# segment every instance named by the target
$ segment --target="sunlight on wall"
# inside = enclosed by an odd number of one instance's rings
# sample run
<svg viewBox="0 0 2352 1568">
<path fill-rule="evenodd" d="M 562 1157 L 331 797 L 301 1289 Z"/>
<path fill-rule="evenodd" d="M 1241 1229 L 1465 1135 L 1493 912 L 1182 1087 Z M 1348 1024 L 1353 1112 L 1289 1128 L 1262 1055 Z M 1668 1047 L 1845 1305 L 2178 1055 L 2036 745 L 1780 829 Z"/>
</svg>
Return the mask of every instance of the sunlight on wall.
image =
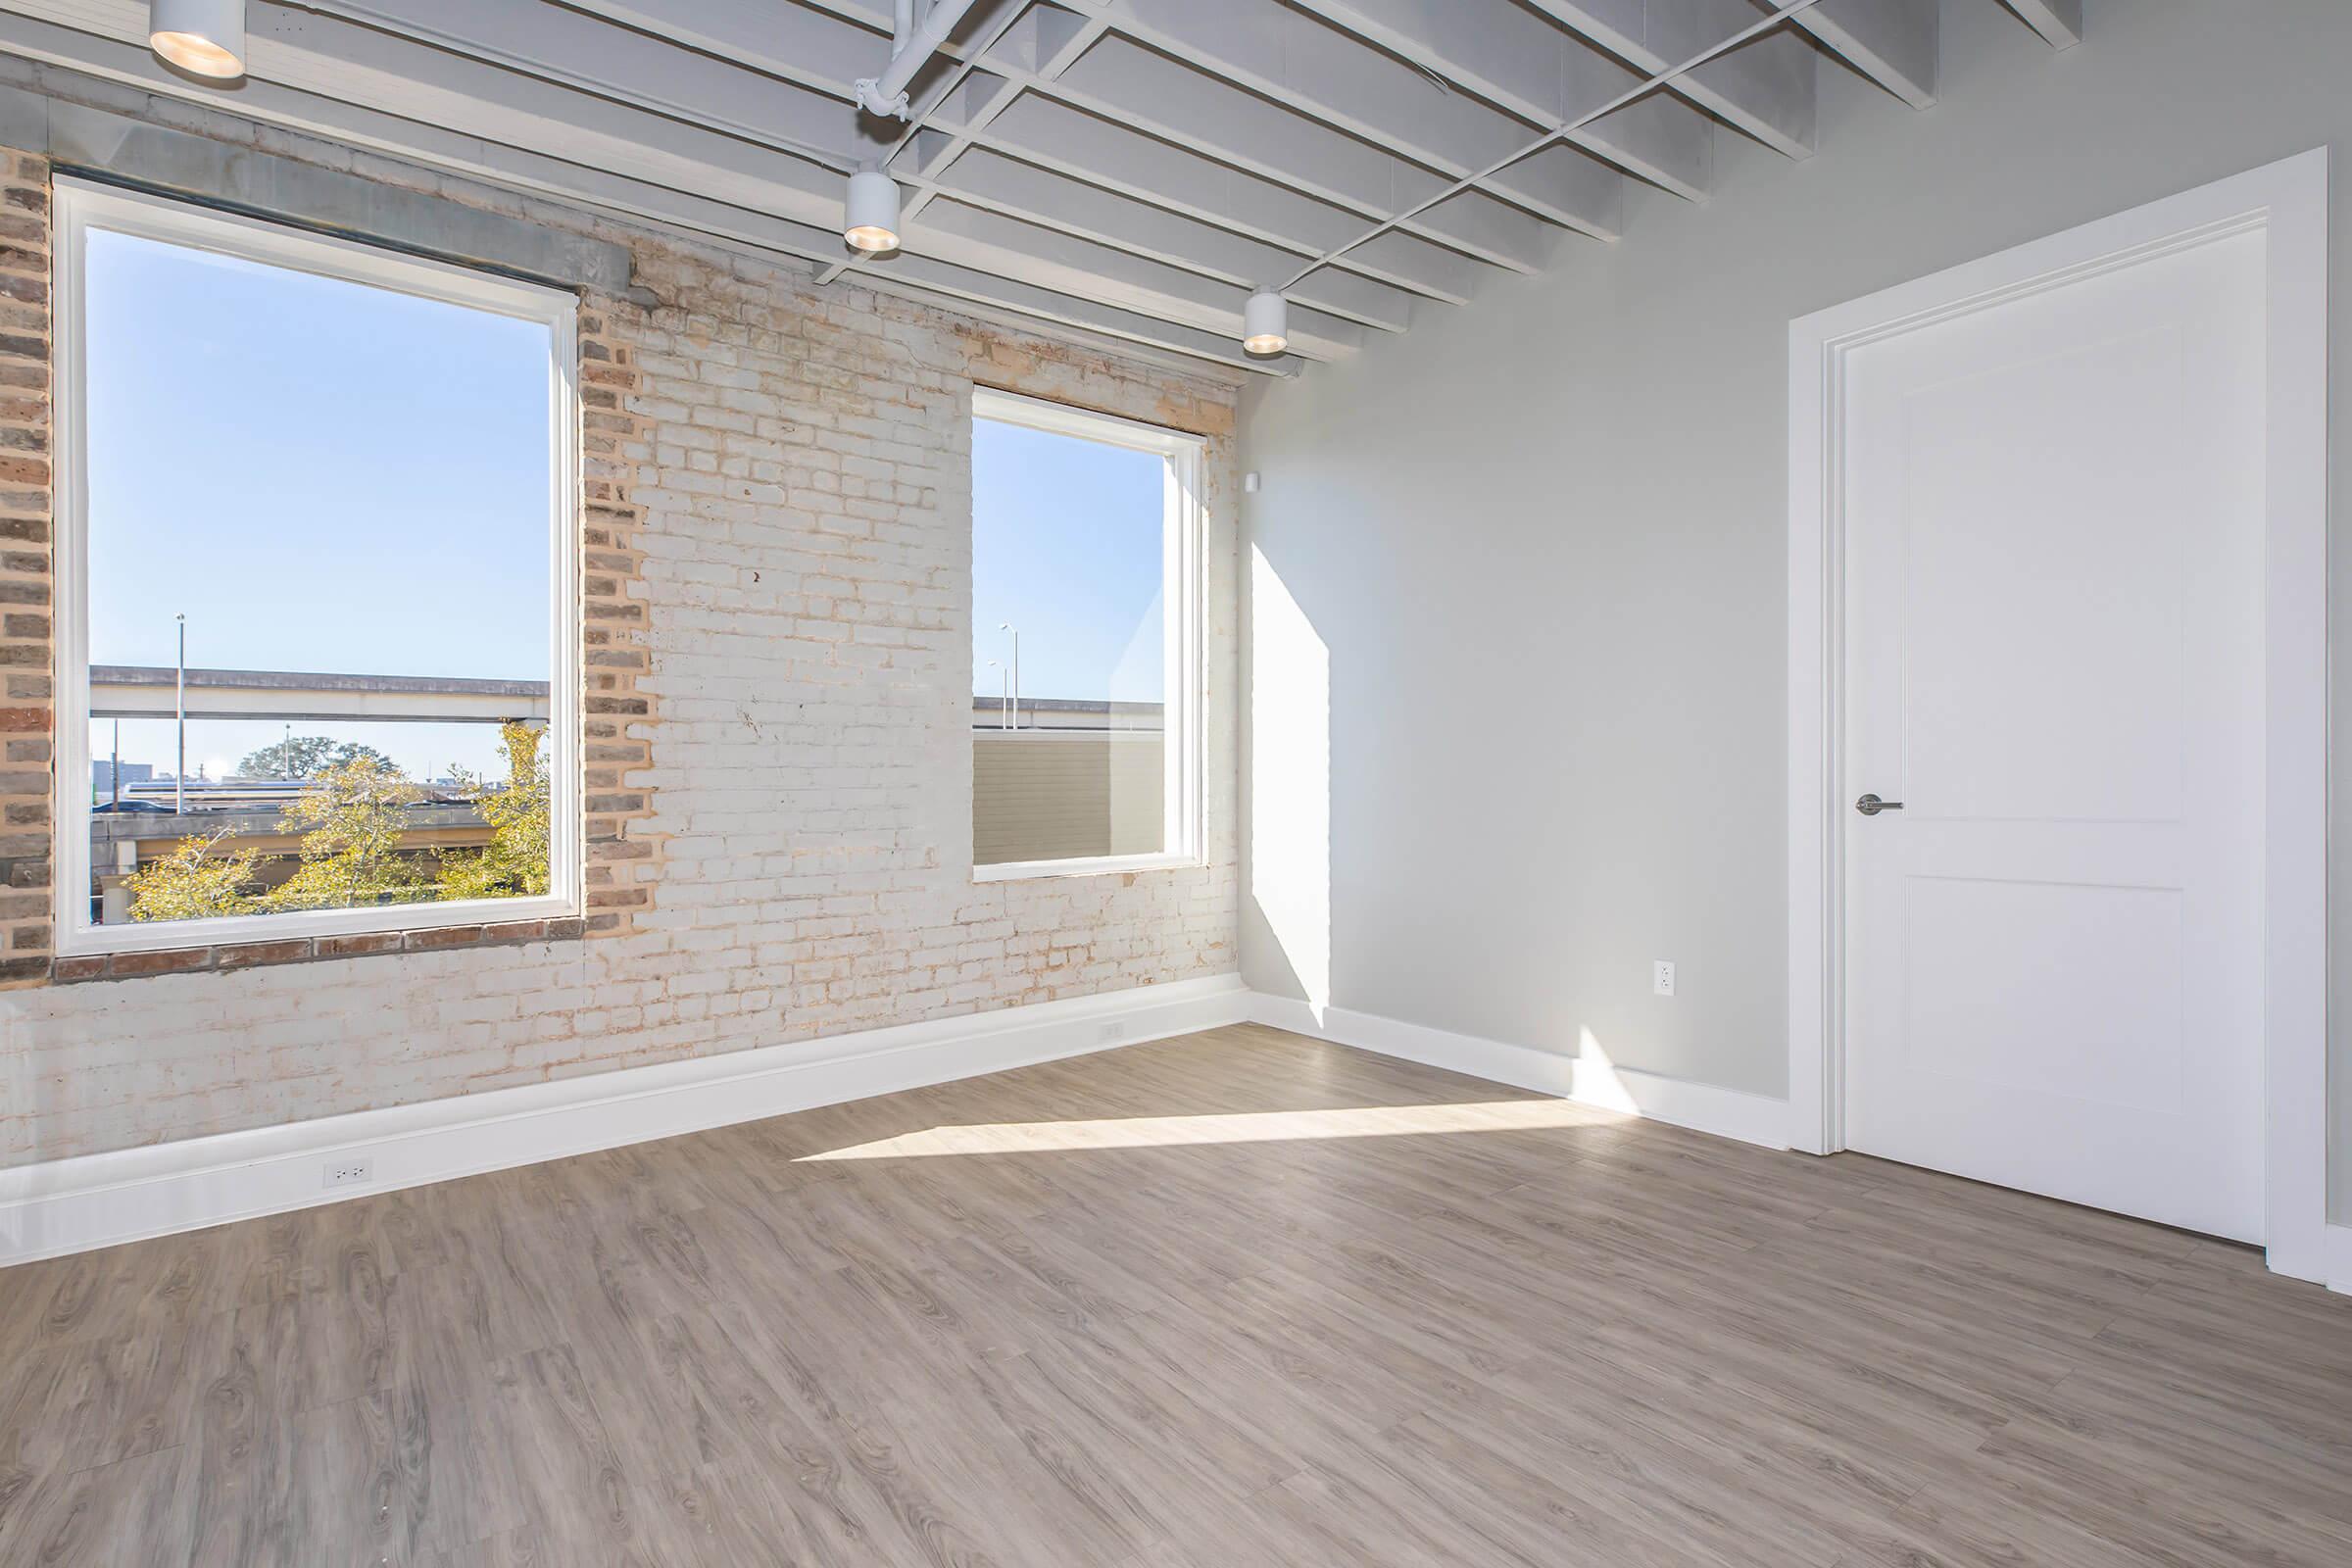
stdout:
<svg viewBox="0 0 2352 1568">
<path fill-rule="evenodd" d="M 1261 550 L 1251 547 L 1250 831 L 1251 892 L 1301 991 L 1319 1018 L 1331 1002 L 1330 800 L 1330 662 L 1328 649 Z"/>
<path fill-rule="evenodd" d="M 1616 1123 L 1620 1119 L 1604 1110 L 1562 1100 L 1539 1098 L 1496 1102 L 1000 1124 L 945 1125 L 861 1145 L 801 1156 L 798 1162 L 1104 1150 L 1463 1133 L 1534 1131 Z"/>
<path fill-rule="evenodd" d="M 1619 1077 L 1615 1066 L 1588 1025 L 1579 1029 L 1578 1052 L 1572 1065 L 1573 1094 L 1578 1102 L 1631 1114 L 1642 1114 L 1642 1109 L 1632 1092 Z"/>
</svg>

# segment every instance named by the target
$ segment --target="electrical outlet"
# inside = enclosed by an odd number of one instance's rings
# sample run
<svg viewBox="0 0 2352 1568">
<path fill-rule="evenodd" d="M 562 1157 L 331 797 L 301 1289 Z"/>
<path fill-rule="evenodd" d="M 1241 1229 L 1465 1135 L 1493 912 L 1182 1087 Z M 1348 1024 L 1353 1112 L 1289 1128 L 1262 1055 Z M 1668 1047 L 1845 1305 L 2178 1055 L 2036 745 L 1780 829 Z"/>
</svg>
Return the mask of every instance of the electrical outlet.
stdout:
<svg viewBox="0 0 2352 1568">
<path fill-rule="evenodd" d="M 1653 993 L 1658 997 L 1673 998 L 1676 994 L 1676 964 L 1671 960 L 1653 960 Z"/>
<path fill-rule="evenodd" d="M 323 1168 L 322 1187 L 333 1188 L 369 1183 L 372 1179 L 372 1161 L 367 1157 L 346 1157 L 328 1161 Z"/>
<path fill-rule="evenodd" d="M 1099 1040 L 1104 1042 L 1124 1040 L 1127 1036 L 1127 1024 L 1123 1021 L 1102 1022 L 1099 1030 Z"/>
</svg>

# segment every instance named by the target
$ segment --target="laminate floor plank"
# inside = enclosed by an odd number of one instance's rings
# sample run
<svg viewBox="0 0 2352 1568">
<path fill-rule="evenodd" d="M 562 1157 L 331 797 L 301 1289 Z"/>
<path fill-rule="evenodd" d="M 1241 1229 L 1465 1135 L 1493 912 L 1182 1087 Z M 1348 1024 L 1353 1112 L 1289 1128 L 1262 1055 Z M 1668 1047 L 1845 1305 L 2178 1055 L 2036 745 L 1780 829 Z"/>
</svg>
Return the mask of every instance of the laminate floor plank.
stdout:
<svg viewBox="0 0 2352 1568">
<path fill-rule="evenodd" d="M 641 1568 L 740 1563 L 861 1568 L 2341 1568 L 2352 1559 L 2352 1301 L 2269 1276 L 2247 1250 L 1874 1159 L 1777 1153 L 1249 1025 L 0 1271 L 0 1563 L 119 1568 Z"/>
</svg>

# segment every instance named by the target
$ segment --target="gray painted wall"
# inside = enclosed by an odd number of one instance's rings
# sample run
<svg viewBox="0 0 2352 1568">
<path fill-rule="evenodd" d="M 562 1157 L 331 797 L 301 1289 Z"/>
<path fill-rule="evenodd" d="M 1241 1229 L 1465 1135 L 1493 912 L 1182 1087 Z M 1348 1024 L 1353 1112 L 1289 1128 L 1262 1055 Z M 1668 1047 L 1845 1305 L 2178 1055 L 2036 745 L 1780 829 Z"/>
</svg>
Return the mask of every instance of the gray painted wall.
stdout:
<svg viewBox="0 0 2352 1568">
<path fill-rule="evenodd" d="M 1837 68 L 1824 70 L 1819 155 L 1796 165 L 1726 138 L 1720 194 L 1703 207 L 1646 195 L 1620 245 L 1577 247 L 1544 278 L 1511 282 L 1302 382 L 1256 389 L 1244 414 L 1244 465 L 1265 475 L 1246 509 L 1253 702 L 1245 818 L 1244 971 L 1257 987 L 1400 1019 L 1571 1053 L 1585 1031 L 1612 1061 L 1766 1095 L 1785 1094 L 1785 332 L 1791 318 L 2326 142 L 2335 149 L 2332 451 L 2352 454 L 2352 7 L 2341 0 L 2088 0 L 2085 42 L 2055 54 L 1992 0 L 1946 0 L 1940 103 L 1918 115 Z M 2352 808 L 2334 799 L 2333 967 L 2338 993 L 2352 976 Z M 2352 1026 L 2334 1020 L 2337 1212 L 2352 1210 Z M 2335 495 L 2334 624 L 2352 627 L 2352 502 Z M 2336 731 L 2352 733 L 2352 637 L 2337 636 L 2333 658 Z M 1679 961 L 1679 999 L 1651 997 L 1650 958 Z M 1328 744 L 1328 797 L 1300 782 Z"/>
</svg>

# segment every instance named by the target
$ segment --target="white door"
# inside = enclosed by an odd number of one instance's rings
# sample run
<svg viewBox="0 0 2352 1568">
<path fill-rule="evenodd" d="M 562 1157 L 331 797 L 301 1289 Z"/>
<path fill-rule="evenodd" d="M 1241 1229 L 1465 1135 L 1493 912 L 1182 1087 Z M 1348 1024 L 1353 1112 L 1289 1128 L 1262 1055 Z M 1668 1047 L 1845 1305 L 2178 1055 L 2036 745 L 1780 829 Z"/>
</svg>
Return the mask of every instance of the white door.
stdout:
<svg viewBox="0 0 2352 1568">
<path fill-rule="evenodd" d="M 2266 511 L 2265 234 L 2242 229 L 2120 261 L 2049 287 L 1857 346 L 1847 355 L 1841 435 L 1845 539 L 1845 1136 L 1857 1151 L 2245 1241 L 2263 1240 L 2264 545 Z M 1867 792 L 1901 807 L 1864 815 L 1849 804 Z"/>
</svg>

